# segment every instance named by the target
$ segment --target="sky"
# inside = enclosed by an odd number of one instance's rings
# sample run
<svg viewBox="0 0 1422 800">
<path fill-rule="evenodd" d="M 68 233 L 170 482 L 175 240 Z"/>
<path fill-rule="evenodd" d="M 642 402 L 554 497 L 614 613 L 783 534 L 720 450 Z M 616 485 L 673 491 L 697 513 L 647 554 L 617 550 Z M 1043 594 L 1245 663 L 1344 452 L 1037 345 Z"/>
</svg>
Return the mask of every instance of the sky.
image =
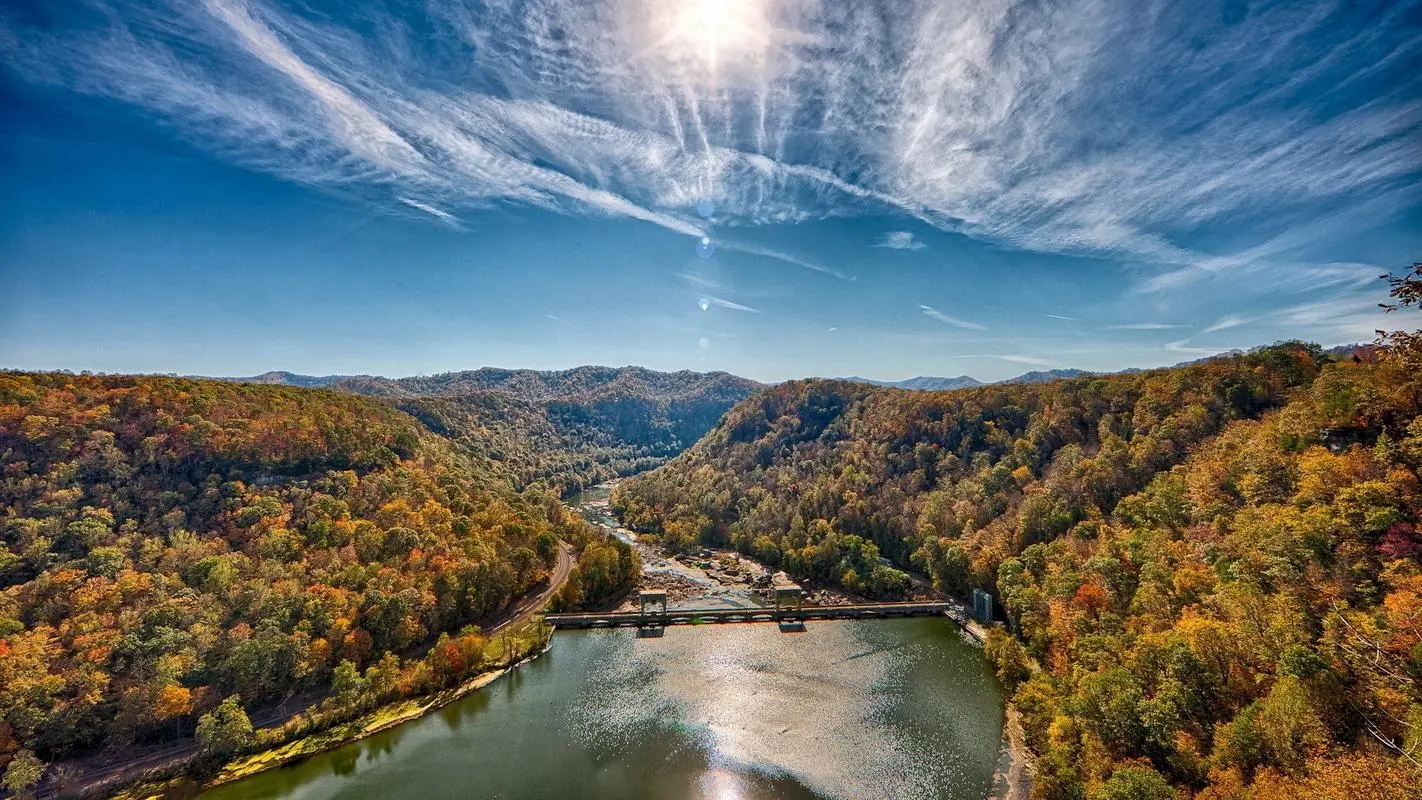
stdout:
<svg viewBox="0 0 1422 800">
<path fill-rule="evenodd" d="M 586 363 L 732 372 L 765 381 L 816 375 L 1008 377 L 1028 370 L 1070 367 L 1103 371 L 1168 364 L 1295 337 L 1330 345 L 1371 340 L 1376 329 L 1417 323 L 1380 314 L 1381 275 L 1422 259 L 1422 2 L 1226 2 L 713 0 L 306 0 L 7 0 L 0 20 L 0 367 L 221 375 L 290 372 L 402 376 L 490 366 L 560 369 Z"/>
</svg>

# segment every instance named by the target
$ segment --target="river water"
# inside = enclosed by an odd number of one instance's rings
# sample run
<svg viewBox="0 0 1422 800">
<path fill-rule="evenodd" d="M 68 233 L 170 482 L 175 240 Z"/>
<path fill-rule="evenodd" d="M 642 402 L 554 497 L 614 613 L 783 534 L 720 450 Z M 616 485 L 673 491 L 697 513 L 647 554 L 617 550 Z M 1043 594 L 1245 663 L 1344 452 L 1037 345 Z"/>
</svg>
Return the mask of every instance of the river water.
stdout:
<svg viewBox="0 0 1422 800">
<path fill-rule="evenodd" d="M 772 798 L 935 798 L 979 800 L 989 793 L 998 756 L 1003 719 L 1001 690 L 981 654 L 947 618 L 810 622 L 803 633 L 786 633 L 770 623 L 668 628 L 662 638 L 638 638 L 633 630 L 558 632 L 549 652 L 500 680 L 430 716 L 307 760 L 204 793 L 205 800 L 245 798 L 486 798 L 502 800 L 555 798 L 757 800 Z"/>
<path fill-rule="evenodd" d="M 808 622 L 803 632 L 783 632 L 773 623 L 669 627 L 660 638 L 639 638 L 632 629 L 557 632 L 548 652 L 493 684 L 427 717 L 307 760 L 207 792 L 200 800 L 251 798 L 438 800 L 460 798 L 499 800 L 798 800 L 802 798 L 980 800 L 990 792 L 998 765 L 1003 721 L 1003 694 L 981 652 L 946 618 Z M 569 502 L 590 520 L 627 540 L 634 537 L 607 514 L 608 487 L 599 485 Z M 726 600 L 715 588 L 693 599 L 698 606 Z"/>
</svg>

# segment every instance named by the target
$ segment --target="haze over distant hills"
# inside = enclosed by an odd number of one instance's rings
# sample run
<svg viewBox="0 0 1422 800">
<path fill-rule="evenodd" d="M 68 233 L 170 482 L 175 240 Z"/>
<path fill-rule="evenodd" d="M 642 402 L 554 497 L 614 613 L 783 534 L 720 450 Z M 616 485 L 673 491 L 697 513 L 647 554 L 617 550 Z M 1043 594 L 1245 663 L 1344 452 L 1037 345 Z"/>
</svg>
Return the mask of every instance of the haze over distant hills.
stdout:
<svg viewBox="0 0 1422 800">
<path fill-rule="evenodd" d="M 529 399 L 549 400 L 593 392 L 603 394 L 631 391 L 639 393 L 679 395 L 706 389 L 737 392 L 745 387 L 755 388 L 768 385 L 722 372 L 699 373 L 688 371 L 669 373 L 631 366 L 619 368 L 584 366 L 558 371 L 485 367 L 481 369 L 392 379 L 373 375 L 344 375 L 312 376 L 276 370 L 250 377 L 220 378 L 233 381 L 324 388 L 377 397 L 404 398 L 459 395 L 483 391 L 504 391 Z M 843 381 L 912 390 L 944 391 L 990 385 L 971 376 L 963 375 L 955 377 L 919 376 L 894 382 L 857 376 L 834 378 Z M 1085 370 L 1068 368 L 1029 372 L 991 383 L 1012 384 L 1040 382 L 1095 374 Z"/>
<path fill-rule="evenodd" d="M 229 380 L 238 382 L 298 386 L 308 388 L 317 388 L 324 387 L 339 381 L 371 378 L 375 376 L 347 376 L 339 375 L 317 376 L 299 374 L 286 371 L 271 371 L 255 376 L 232 378 L 216 378 L 220 380 Z"/>
<path fill-rule="evenodd" d="M 913 390 L 944 391 L 988 385 L 987 383 L 967 375 L 962 375 L 955 377 L 919 376 L 899 381 L 886 381 L 854 376 L 836 379 L 851 382 Z M 1042 371 L 1031 371 L 1015 377 L 993 382 L 1003 384 L 1014 384 L 1035 383 L 1094 374 L 1084 370 L 1067 368 Z"/>
<path fill-rule="evenodd" d="M 899 381 L 887 381 L 855 376 L 845 377 L 836 379 L 850 382 L 889 387 L 917 390 L 950 390 L 985 385 L 980 381 L 966 374 L 952 378 L 925 376 L 919 376 Z"/>
<path fill-rule="evenodd" d="M 1030 371 L 1014 377 L 991 382 L 984 382 L 967 375 L 952 377 L 919 376 L 899 381 L 887 381 L 855 376 L 833 379 L 844 381 L 913 390 L 943 391 L 997 384 L 1032 384 L 1091 375 L 1110 374 L 1126 375 L 1141 372 L 1141 368 L 1133 367 L 1110 373 L 1103 373 L 1073 368 L 1064 368 Z M 1371 349 L 1371 345 L 1354 343 L 1325 348 L 1322 353 L 1337 358 L 1347 358 L 1357 352 Z M 1244 354 L 1244 350 L 1235 349 L 1170 365 L 1177 367 L 1203 363 Z"/>
<path fill-rule="evenodd" d="M 373 375 L 340 375 L 314 376 L 275 370 L 251 377 L 218 378 L 242 382 L 329 388 L 350 393 L 389 398 L 405 398 L 460 395 L 484 391 L 503 391 L 528 399 L 549 400 L 590 393 L 607 395 L 621 393 L 676 396 L 704 391 L 735 394 L 769 385 L 723 372 L 699 373 L 685 370 L 669 373 L 633 366 L 622 367 L 582 366 L 566 370 L 548 371 L 486 367 L 473 370 L 392 379 Z M 1103 373 L 1073 368 L 1028 371 L 1014 377 L 986 382 L 965 374 L 954 377 L 920 376 L 896 381 L 854 376 L 831 378 L 834 380 L 919 391 L 946 391 L 996 384 L 1030 384 Z M 1174 366 L 1203 362 L 1244 352 L 1235 350 L 1180 363 Z M 1358 345 L 1344 345 L 1325 351 L 1334 356 L 1351 352 Z M 1130 374 L 1141 370 L 1133 367 L 1113 374 Z"/>
</svg>

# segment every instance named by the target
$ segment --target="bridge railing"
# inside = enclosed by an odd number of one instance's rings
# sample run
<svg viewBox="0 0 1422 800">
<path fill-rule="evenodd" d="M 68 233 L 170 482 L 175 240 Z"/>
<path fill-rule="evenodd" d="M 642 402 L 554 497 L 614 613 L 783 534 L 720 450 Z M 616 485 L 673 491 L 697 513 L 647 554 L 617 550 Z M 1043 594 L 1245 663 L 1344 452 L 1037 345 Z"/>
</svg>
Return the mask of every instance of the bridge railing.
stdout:
<svg viewBox="0 0 1422 800">
<path fill-rule="evenodd" d="M 957 608 L 954 604 L 941 602 L 916 603 L 906 602 L 822 606 L 726 608 L 673 608 L 651 611 L 573 613 L 551 614 L 544 616 L 548 623 L 570 627 L 602 624 L 612 626 L 640 624 L 666 624 L 672 620 L 705 621 L 736 621 L 802 619 L 807 617 L 830 618 L 855 618 L 889 616 L 948 614 L 961 623 L 953 613 Z"/>
</svg>

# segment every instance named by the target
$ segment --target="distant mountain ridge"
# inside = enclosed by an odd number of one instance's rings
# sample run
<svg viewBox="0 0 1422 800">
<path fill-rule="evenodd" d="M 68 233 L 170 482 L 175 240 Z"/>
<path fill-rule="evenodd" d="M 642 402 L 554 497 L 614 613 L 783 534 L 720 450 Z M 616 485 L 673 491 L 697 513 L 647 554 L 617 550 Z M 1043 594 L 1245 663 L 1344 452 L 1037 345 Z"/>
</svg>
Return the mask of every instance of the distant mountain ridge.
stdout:
<svg viewBox="0 0 1422 800">
<path fill-rule="evenodd" d="M 485 367 L 479 369 L 391 379 L 382 376 L 362 375 L 314 376 L 274 370 L 256 376 L 220 379 L 222 380 L 331 389 L 355 394 L 392 399 L 459 396 L 489 391 L 506 392 L 525 399 L 543 401 L 593 395 L 614 395 L 626 392 L 672 396 L 692 394 L 709 389 L 721 396 L 739 396 L 745 389 L 754 390 L 768 385 L 720 371 L 701 373 L 683 370 L 671 374 L 634 366 L 621 367 L 583 366 L 565 370 L 547 371 Z M 984 382 L 966 374 L 954 377 L 922 376 L 896 381 L 873 379 L 860 376 L 839 377 L 832 380 L 917 391 L 948 391 L 997 384 L 1030 384 L 1105 373 L 1069 368 L 1032 371 L 994 382 Z M 1205 361 L 1233 353 L 1198 360 Z"/>
<path fill-rule="evenodd" d="M 670 373 L 630 365 L 618 368 L 587 365 L 564 370 L 509 369 L 492 367 L 394 379 L 369 375 L 338 375 L 316 376 L 274 370 L 256 376 L 218 379 L 242 382 L 291 385 L 310 388 L 326 387 L 363 395 L 386 397 L 419 397 L 456 395 L 489 390 L 502 390 L 530 398 L 549 399 L 592 391 L 615 391 L 636 386 L 677 395 L 701 387 L 716 386 L 757 389 L 768 385 L 721 371 L 702 373 L 686 370 Z M 945 391 L 996 384 L 1028 384 L 1093 375 L 1138 373 L 1141 368 L 1130 368 L 1108 373 L 1071 368 L 1030 371 L 1014 377 L 986 383 L 966 374 L 955 377 L 921 376 L 895 381 L 855 376 L 832 378 L 840 381 L 911 390 Z M 1324 349 L 1326 355 L 1342 358 L 1373 349 L 1370 344 L 1346 344 Z M 1241 355 L 1246 351 L 1235 349 L 1170 365 L 1178 367 Z"/>
<path fill-rule="evenodd" d="M 256 376 L 229 378 L 217 378 L 217 380 L 276 385 L 288 385 L 309 388 L 321 388 L 338 381 L 364 379 L 374 376 L 349 376 L 339 375 L 317 376 L 299 374 L 286 371 L 269 371 Z"/>
<path fill-rule="evenodd" d="M 943 391 L 981 386 L 985 384 L 970 376 L 962 375 L 952 378 L 925 376 L 917 376 L 909 379 L 898 381 L 886 381 L 854 376 L 835 379 L 850 382 L 913 390 L 922 390 Z"/>
<path fill-rule="evenodd" d="M 842 381 L 911 390 L 946 391 L 984 386 L 990 384 L 967 375 L 962 375 L 955 377 L 919 376 L 899 381 L 886 381 L 854 376 L 834 379 Z M 1015 377 L 992 382 L 998 384 L 1021 384 L 1036 383 L 1078 377 L 1085 375 L 1098 374 L 1089 371 L 1071 368 L 1031 371 Z"/>
<path fill-rule="evenodd" d="M 581 366 L 570 369 L 546 371 L 489 367 L 431 375 L 397 378 L 369 375 L 342 375 L 312 376 L 283 371 L 270 371 L 256 376 L 219 379 L 239 382 L 292 385 L 310 388 L 327 388 L 370 396 L 393 398 L 452 396 L 487 391 L 504 391 L 529 400 L 549 400 L 592 394 L 598 395 L 637 392 L 676 397 L 705 392 L 739 394 L 760 388 L 763 384 L 721 371 L 702 373 L 690 371 L 662 372 L 636 366 L 615 367 Z"/>
<path fill-rule="evenodd" d="M 1099 374 L 1089 371 L 1072 368 L 1063 368 L 1041 371 L 1031 371 L 1015 377 L 997 382 L 1003 384 L 1023 384 L 1038 383 L 1073 378 L 1088 375 Z"/>
<path fill-rule="evenodd" d="M 723 372 L 660 372 L 640 367 L 581 366 L 564 371 L 488 368 L 392 379 L 379 376 L 312 376 L 280 371 L 223 380 L 317 388 L 377 398 L 419 419 L 427 427 L 476 457 L 500 461 L 518 488 L 540 485 L 563 493 L 601 481 L 655 467 L 691 445 L 718 423 L 726 411 L 764 386 L 760 383 Z"/>
</svg>

